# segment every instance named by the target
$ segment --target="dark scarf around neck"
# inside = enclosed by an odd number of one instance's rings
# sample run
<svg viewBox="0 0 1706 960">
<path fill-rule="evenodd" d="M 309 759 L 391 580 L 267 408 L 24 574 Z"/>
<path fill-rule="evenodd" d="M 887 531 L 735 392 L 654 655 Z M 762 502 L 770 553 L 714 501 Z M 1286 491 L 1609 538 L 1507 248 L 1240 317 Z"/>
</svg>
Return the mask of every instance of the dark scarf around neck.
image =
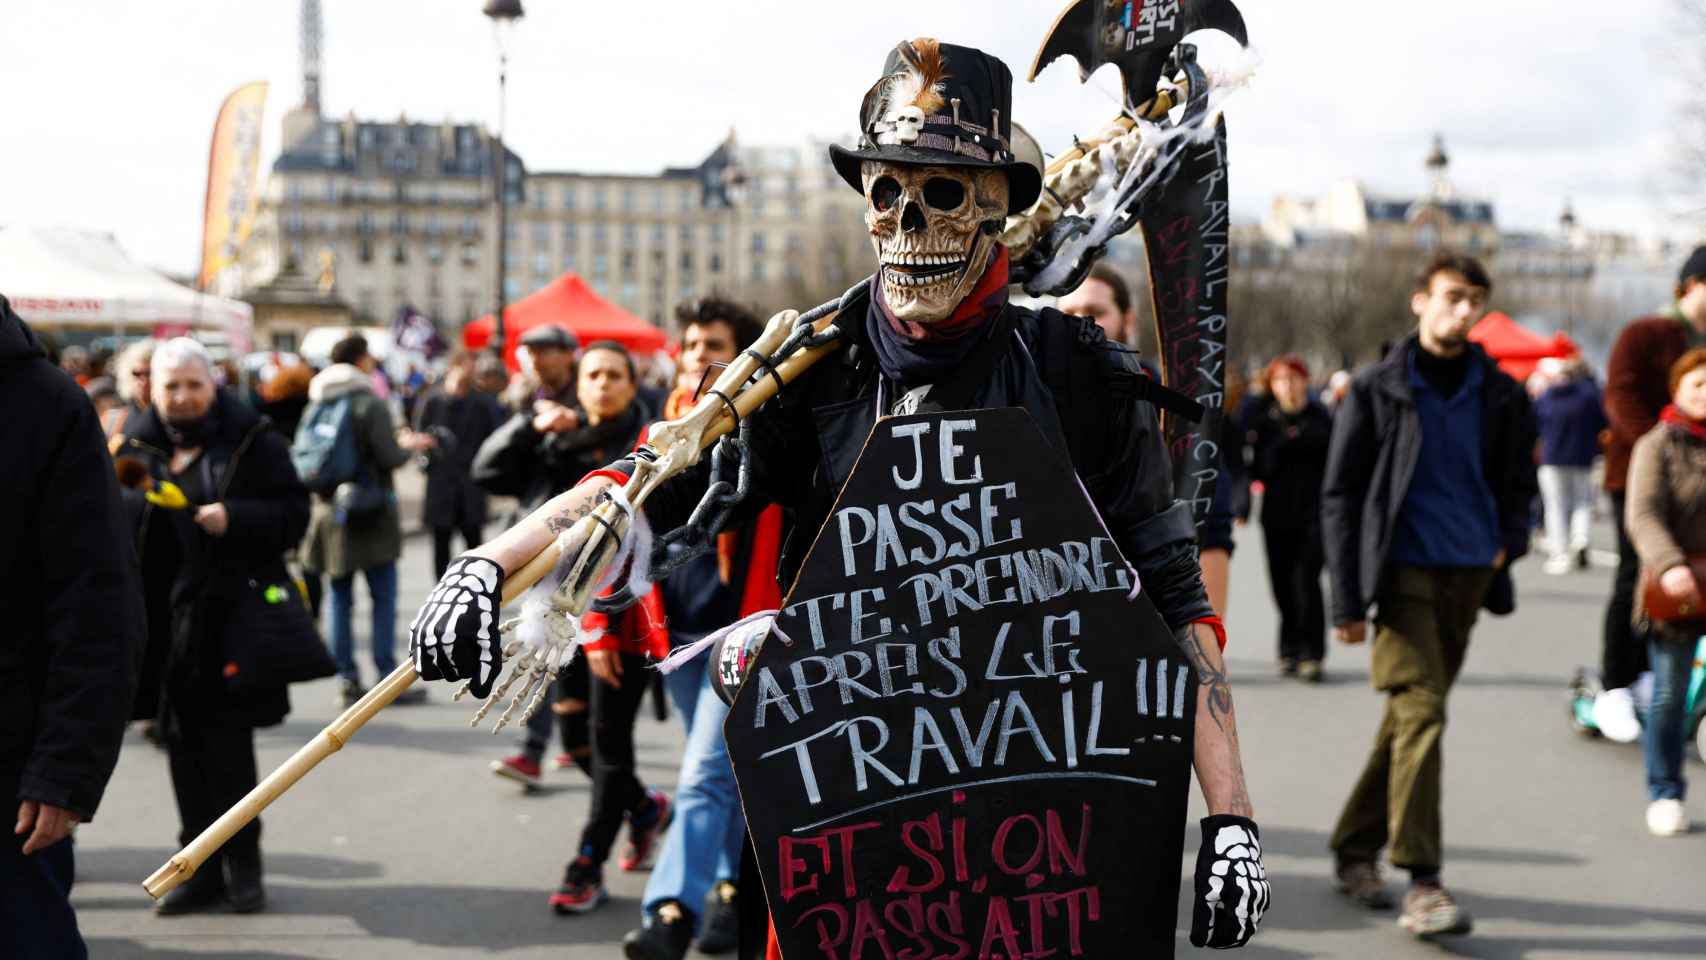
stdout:
<svg viewBox="0 0 1706 960">
<path fill-rule="evenodd" d="M 966 359 L 982 342 L 992 326 L 990 322 L 1007 304 L 1009 265 L 1006 249 L 998 245 L 994 257 L 973 289 L 944 321 L 926 325 L 904 321 L 894 316 L 883 299 L 880 277 L 873 280 L 871 300 L 866 319 L 866 332 L 883 374 L 890 380 L 909 387 L 935 382 Z"/>
</svg>

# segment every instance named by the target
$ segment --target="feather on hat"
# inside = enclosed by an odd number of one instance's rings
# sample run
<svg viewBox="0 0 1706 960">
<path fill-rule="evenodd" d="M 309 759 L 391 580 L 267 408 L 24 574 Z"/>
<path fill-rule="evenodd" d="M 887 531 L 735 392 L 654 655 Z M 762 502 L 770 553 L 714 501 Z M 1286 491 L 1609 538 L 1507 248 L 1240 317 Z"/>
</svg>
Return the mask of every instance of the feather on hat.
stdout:
<svg viewBox="0 0 1706 960">
<path fill-rule="evenodd" d="M 917 107 L 925 116 L 933 113 L 945 106 L 944 91 L 948 75 L 938 42 L 935 38 L 922 37 L 897 45 L 896 49 L 906 64 L 906 68 L 889 75 L 882 83 L 882 103 L 880 115 L 883 120 L 892 122 L 901 109 L 910 106 Z"/>
</svg>

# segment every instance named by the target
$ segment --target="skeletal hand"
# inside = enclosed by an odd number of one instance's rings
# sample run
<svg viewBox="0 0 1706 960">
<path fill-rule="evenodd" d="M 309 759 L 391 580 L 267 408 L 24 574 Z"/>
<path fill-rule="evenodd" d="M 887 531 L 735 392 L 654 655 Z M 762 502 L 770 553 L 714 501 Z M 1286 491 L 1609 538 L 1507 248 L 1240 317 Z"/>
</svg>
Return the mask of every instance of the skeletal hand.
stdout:
<svg viewBox="0 0 1706 960">
<path fill-rule="evenodd" d="M 1271 888 L 1262 862 L 1258 828 L 1253 821 L 1237 815 L 1214 815 L 1201 820 L 1202 840 L 1195 873 L 1195 901 L 1190 941 L 1193 946 L 1226 949 L 1241 947 L 1255 935 L 1260 921 L 1271 902 Z"/>
<path fill-rule="evenodd" d="M 500 588 L 504 574 L 498 563 L 482 557 L 464 556 L 452 562 L 421 608 L 410 627 L 410 654 L 422 679 L 467 680 L 472 692 L 483 698 L 489 692 L 503 662 L 496 619 L 501 602 Z"/>
</svg>

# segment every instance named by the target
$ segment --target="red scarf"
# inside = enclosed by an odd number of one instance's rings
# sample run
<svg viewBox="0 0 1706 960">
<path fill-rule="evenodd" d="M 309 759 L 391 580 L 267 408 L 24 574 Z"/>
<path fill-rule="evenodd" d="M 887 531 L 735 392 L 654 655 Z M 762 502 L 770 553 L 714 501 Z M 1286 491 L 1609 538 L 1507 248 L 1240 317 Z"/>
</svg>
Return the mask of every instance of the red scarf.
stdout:
<svg viewBox="0 0 1706 960">
<path fill-rule="evenodd" d="M 1706 442 L 1706 424 L 1688 417 L 1674 403 L 1666 406 L 1661 412 L 1659 420 L 1670 426 L 1686 433 L 1695 439 Z"/>
<path fill-rule="evenodd" d="M 875 299 L 891 330 L 906 340 L 932 342 L 957 339 L 978 328 L 996 312 L 1004 302 L 1009 273 L 1009 262 L 1006 247 L 996 244 L 996 254 L 981 278 L 970 292 L 955 308 L 948 318 L 935 323 L 923 324 L 902 320 L 894 316 L 882 299 L 880 282 L 876 284 Z"/>
</svg>

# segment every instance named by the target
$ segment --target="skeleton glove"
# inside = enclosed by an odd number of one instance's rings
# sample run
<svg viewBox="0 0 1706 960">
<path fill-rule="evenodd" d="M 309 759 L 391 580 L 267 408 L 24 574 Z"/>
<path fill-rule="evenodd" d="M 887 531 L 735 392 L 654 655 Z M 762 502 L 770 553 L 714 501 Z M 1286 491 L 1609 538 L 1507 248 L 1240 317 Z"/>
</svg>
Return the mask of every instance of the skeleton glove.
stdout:
<svg viewBox="0 0 1706 960">
<path fill-rule="evenodd" d="M 503 662 L 496 616 L 501 605 L 500 586 L 504 576 L 501 567 L 490 559 L 463 556 L 452 562 L 419 611 L 410 628 L 410 652 L 417 671 L 423 679 L 468 680 L 471 694 L 482 699 L 488 695 Z"/>
<path fill-rule="evenodd" d="M 1226 949 L 1241 947 L 1254 936 L 1262 916 L 1270 904 L 1271 890 L 1262 861 L 1258 827 L 1249 818 L 1233 815 L 1214 815 L 1201 820 L 1202 838 L 1195 874 L 1195 900 L 1190 941 L 1193 946 Z"/>
</svg>

